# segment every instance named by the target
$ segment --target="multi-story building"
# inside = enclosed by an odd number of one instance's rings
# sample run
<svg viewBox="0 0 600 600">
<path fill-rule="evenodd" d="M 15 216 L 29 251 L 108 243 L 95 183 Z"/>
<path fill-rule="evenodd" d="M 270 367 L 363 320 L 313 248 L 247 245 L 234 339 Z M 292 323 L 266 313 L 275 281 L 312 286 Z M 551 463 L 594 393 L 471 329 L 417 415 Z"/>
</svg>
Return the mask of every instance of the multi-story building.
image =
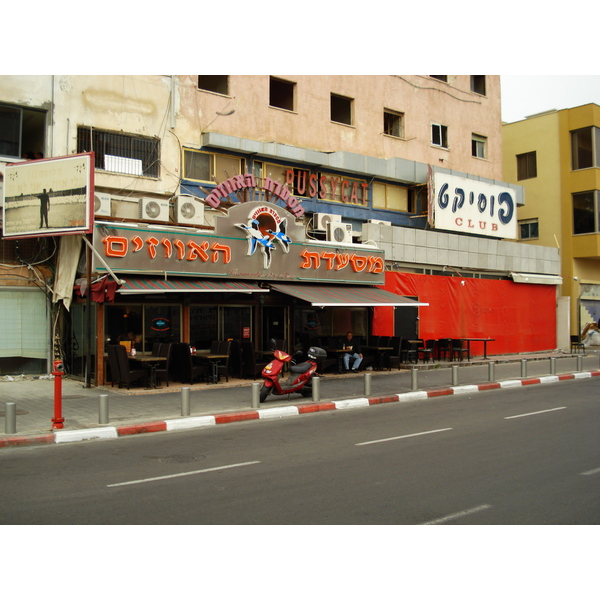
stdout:
<svg viewBox="0 0 600 600">
<path fill-rule="evenodd" d="M 65 355 L 70 373 L 95 372 L 102 383 L 104 343 L 125 334 L 138 335 L 145 349 L 159 339 L 188 341 L 200 348 L 213 339 L 251 339 L 258 348 L 271 338 L 287 338 L 290 348 L 307 337 L 332 338 L 352 329 L 360 336 L 383 335 L 430 338 L 453 337 L 493 337 L 492 354 L 556 348 L 556 287 L 560 270 L 557 247 L 517 244 L 516 209 L 524 203 L 523 187 L 502 181 L 502 134 L 499 77 L 495 76 L 4 76 L 0 78 L 0 170 L 4 178 L 3 273 L 0 302 L 13 307 L 21 340 L 36 337 L 40 345 L 34 354 L 6 338 L 0 345 L 0 358 L 50 360 L 52 349 Z M 60 168 L 73 174 L 70 191 L 83 189 L 81 201 L 50 191 L 50 210 L 44 215 L 38 199 L 47 180 L 66 186 Z M 34 287 L 39 303 L 39 325 L 28 324 L 23 299 L 32 291 L 18 285 L 17 274 Z M 78 182 L 80 164 L 57 156 L 94 159 L 84 186 Z M 88 220 L 74 211 L 92 200 L 94 215 Z M 44 160 L 30 160 L 36 151 L 44 154 Z M 36 185 L 18 187 L 17 178 Z M 17 211 L 28 211 L 28 222 Z"/>
<path fill-rule="evenodd" d="M 554 246 L 559 250 L 563 282 L 559 289 L 560 318 L 568 325 L 561 330 L 566 334 L 578 335 L 587 323 L 600 321 L 600 106 L 592 103 L 577 107 L 540 113 L 514 123 L 508 123 L 503 125 L 504 151 L 504 177 L 524 187 L 527 200 L 526 204 L 518 209 L 519 240 L 526 245 Z"/>
</svg>

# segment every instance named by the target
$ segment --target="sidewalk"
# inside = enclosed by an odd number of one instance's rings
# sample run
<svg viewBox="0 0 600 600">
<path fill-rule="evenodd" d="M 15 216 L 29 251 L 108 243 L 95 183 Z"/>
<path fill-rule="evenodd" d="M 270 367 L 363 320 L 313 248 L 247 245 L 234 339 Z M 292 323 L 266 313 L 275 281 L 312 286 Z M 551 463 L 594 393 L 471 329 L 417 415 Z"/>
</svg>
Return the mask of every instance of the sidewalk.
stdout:
<svg viewBox="0 0 600 600">
<path fill-rule="evenodd" d="M 252 381 L 235 379 L 210 385 L 206 383 L 190 385 L 173 383 L 156 390 L 133 388 L 129 390 L 109 386 L 85 388 L 83 381 L 67 378 L 62 381 L 62 413 L 64 424 L 62 429 L 53 429 L 54 403 L 54 382 L 51 376 L 34 378 L 26 376 L 0 377 L 0 447 L 56 443 L 111 438 L 140 433 L 210 426 L 246 420 L 276 418 L 330 410 L 367 406 L 388 402 L 412 401 L 435 396 L 474 393 L 496 388 L 541 383 L 552 383 L 574 378 L 600 376 L 600 347 L 587 348 L 584 357 L 561 352 L 492 356 L 487 360 L 475 358 L 470 362 L 418 364 L 416 375 L 418 391 L 412 392 L 413 364 L 399 370 L 370 372 L 370 394 L 365 394 L 365 372 L 355 375 L 326 374 L 320 378 L 320 397 L 317 402 L 296 394 L 281 397 L 271 396 L 257 409 L 252 408 Z M 8 401 L 16 404 L 16 434 L 5 434 L 5 405 Z M 100 394 L 108 397 L 109 423 L 100 425 Z M 182 416 L 182 387 L 189 388 L 190 416 Z M 490 381 L 489 361 L 494 363 L 493 381 Z M 556 374 L 551 376 L 553 362 Z M 458 379 L 453 385 L 453 376 Z"/>
</svg>

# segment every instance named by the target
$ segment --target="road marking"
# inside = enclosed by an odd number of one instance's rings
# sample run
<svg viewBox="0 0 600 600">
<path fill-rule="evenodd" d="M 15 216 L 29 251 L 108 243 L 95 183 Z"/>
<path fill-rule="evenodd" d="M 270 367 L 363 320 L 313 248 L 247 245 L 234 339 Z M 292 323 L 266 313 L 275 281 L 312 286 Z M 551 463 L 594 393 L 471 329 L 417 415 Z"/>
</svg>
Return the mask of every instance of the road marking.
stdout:
<svg viewBox="0 0 600 600">
<path fill-rule="evenodd" d="M 107 487 L 115 487 L 131 485 L 142 483 L 187 476 L 227 469 L 257 464 L 261 461 L 253 461 L 251 462 L 241 463 L 210 468 L 189 472 L 175 474 L 131 481 L 112 484 L 108 484 Z"/>
<path fill-rule="evenodd" d="M 559 408 L 548 409 L 546 410 L 529 413 L 517 415 L 512 416 L 504 417 L 504 419 L 511 419 L 518 418 L 535 415 L 544 413 L 549 412 L 566 409 L 568 407 L 557 407 Z"/>
<path fill-rule="evenodd" d="M 449 521 L 465 516 L 473 514 L 477 512 L 491 508 L 491 505 L 485 504 L 477 507 L 456 513 L 443 517 L 421 524 L 424 525 L 431 525 L 443 523 Z"/>
<path fill-rule="evenodd" d="M 581 473 L 579 474 L 582 475 L 594 475 L 600 473 L 600 468 L 595 468 L 597 469 L 592 469 L 592 470 Z"/>
<path fill-rule="evenodd" d="M 441 432 L 450 430 L 453 428 L 447 428 L 441 429 L 428 431 L 424 432 L 410 434 L 389 438 L 370 441 L 354 444 L 359 446 L 372 444 L 391 441 L 407 438 L 418 436 L 426 435 Z"/>
</svg>

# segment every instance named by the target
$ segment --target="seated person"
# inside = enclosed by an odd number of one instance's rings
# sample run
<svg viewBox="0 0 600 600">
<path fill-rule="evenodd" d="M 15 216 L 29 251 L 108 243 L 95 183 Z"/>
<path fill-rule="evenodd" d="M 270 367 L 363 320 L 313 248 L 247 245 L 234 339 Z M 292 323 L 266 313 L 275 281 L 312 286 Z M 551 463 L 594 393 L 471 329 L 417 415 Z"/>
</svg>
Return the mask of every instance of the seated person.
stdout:
<svg viewBox="0 0 600 600">
<path fill-rule="evenodd" d="M 343 354 L 343 360 L 344 368 L 346 372 L 350 370 L 350 359 L 353 359 L 352 372 L 357 373 L 361 362 L 362 362 L 363 356 L 359 342 L 353 337 L 353 333 L 349 331 L 346 336 L 346 338 L 343 343 L 343 349 L 348 351 Z"/>
<path fill-rule="evenodd" d="M 596 346 L 600 344 L 600 330 L 595 322 L 590 322 L 583 329 L 581 338 L 583 344 L 586 348 L 592 345 Z"/>
</svg>

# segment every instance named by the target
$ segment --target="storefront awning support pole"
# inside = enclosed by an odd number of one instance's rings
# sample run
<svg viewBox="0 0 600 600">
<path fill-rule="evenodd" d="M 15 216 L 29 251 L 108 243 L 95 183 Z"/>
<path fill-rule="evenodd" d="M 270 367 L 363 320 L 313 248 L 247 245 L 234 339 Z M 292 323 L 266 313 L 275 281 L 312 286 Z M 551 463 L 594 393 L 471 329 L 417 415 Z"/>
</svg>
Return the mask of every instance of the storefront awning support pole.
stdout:
<svg viewBox="0 0 600 600">
<path fill-rule="evenodd" d="M 93 246 L 86 236 L 83 236 L 84 241 L 100 261 L 118 285 L 123 285 L 124 281 L 118 278 L 109 266 L 101 255 Z M 89 281 L 88 284 L 89 286 Z"/>
</svg>

